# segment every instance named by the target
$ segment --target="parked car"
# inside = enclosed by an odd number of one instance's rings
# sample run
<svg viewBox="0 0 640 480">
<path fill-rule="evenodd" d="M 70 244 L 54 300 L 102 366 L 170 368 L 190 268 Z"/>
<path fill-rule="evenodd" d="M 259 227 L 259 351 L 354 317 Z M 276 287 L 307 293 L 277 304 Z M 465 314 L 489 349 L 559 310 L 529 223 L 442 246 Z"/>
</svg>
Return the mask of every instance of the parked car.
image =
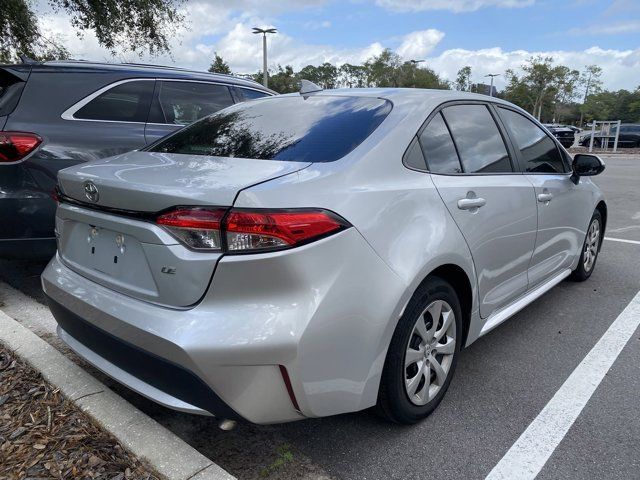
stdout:
<svg viewBox="0 0 640 480">
<path fill-rule="evenodd" d="M 524 111 L 503 100 L 464 92 L 411 89 L 344 89 L 278 96 L 232 106 L 195 123 L 145 149 L 68 168 L 59 172 L 58 251 L 41 277 L 61 338 L 79 355 L 125 385 L 156 402 L 182 411 L 261 423 L 282 422 L 362 410 L 375 405 L 391 421 L 411 424 L 427 416 L 441 401 L 451 381 L 460 351 L 568 277 L 585 281 L 593 271 L 605 231 L 607 208 L 600 190 L 589 178 L 605 168 L 595 155 L 570 156 L 540 124 Z"/>
<path fill-rule="evenodd" d="M 571 128 L 565 126 L 561 126 L 556 124 L 543 124 L 558 140 L 565 148 L 571 147 L 575 141 L 575 131 Z"/>
<path fill-rule="evenodd" d="M 640 124 L 621 124 L 620 128 L 620 132 L 618 136 L 618 147 L 640 148 Z M 617 126 L 612 126 L 608 134 L 601 130 L 596 131 L 594 135 L 593 147 L 600 147 L 608 144 L 609 147 L 613 147 L 617 130 Z M 579 144 L 582 146 L 589 146 L 592 133 L 591 131 L 586 130 L 579 140 Z"/>
<path fill-rule="evenodd" d="M 124 64 L 104 64 L 74 61 L 0 65 L 0 198 L 0 257 L 33 255 L 50 257 L 55 251 L 54 226 L 55 203 L 51 197 L 58 170 L 78 163 L 110 156 L 139 148 L 200 118 L 240 101 L 267 96 L 275 93 L 254 82 L 225 75 L 217 75 L 174 68 Z"/>
</svg>

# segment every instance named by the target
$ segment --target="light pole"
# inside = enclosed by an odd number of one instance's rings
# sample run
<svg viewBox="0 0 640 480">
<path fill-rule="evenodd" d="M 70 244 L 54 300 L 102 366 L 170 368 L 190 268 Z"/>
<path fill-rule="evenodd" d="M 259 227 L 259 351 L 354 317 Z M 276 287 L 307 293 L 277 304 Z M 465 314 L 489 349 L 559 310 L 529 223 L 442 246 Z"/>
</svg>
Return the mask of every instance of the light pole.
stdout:
<svg viewBox="0 0 640 480">
<path fill-rule="evenodd" d="M 418 64 L 425 62 L 425 60 L 418 60 L 412 59 L 408 61 L 416 68 L 418 68 Z M 412 70 L 412 76 L 413 86 L 415 89 L 415 83 L 416 85 L 415 78 L 415 70 Z"/>
<path fill-rule="evenodd" d="M 265 29 L 254 27 L 252 32 L 255 34 L 263 34 L 263 85 L 268 88 L 267 58 L 267 46 L 266 33 L 277 33 L 277 29 L 273 28 Z"/>
<path fill-rule="evenodd" d="M 501 75 L 502 74 L 488 74 L 484 76 L 487 77 L 491 77 L 490 88 L 489 96 L 493 97 L 493 91 L 494 77 Z"/>
</svg>

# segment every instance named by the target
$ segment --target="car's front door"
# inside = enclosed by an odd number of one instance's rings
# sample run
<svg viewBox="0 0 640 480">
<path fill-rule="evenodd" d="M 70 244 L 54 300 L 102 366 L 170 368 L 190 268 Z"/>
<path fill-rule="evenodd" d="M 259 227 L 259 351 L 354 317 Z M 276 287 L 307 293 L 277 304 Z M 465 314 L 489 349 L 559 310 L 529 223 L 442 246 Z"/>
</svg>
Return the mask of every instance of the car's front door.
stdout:
<svg viewBox="0 0 640 480">
<path fill-rule="evenodd" d="M 570 165 L 566 156 L 552 139 L 534 122 L 519 112 L 505 107 L 498 107 L 497 110 L 517 151 L 519 163 L 526 177 L 533 185 L 535 189 L 538 218 L 538 232 L 534 251 L 528 275 L 530 288 L 569 268 L 580 251 L 591 215 L 590 209 L 593 202 L 583 196 L 587 194 L 572 181 Z"/>
<path fill-rule="evenodd" d="M 465 239 L 471 251 L 477 275 L 481 316 L 486 318 L 494 311 L 506 305 L 525 292 L 528 286 L 527 271 L 535 243 L 536 229 L 536 204 L 532 184 L 520 173 L 514 171 L 508 148 L 488 106 L 481 103 L 448 105 L 431 120 L 419 137 L 434 184 Z"/>
<path fill-rule="evenodd" d="M 148 144 L 191 123 L 234 103 L 230 90 L 227 85 L 183 80 L 157 80 L 156 87 L 147 125 L 145 131 L 145 137 Z"/>
</svg>

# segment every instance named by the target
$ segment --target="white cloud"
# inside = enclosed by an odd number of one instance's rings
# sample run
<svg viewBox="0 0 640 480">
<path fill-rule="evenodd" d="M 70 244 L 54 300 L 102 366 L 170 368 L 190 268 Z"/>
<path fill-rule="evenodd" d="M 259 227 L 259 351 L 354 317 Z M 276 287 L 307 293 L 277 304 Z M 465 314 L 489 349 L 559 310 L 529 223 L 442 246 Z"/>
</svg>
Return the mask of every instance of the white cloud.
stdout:
<svg viewBox="0 0 640 480">
<path fill-rule="evenodd" d="M 498 47 L 474 50 L 449 49 L 433 56 L 434 50 L 444 37 L 444 33 L 433 28 L 410 33 L 385 43 L 376 40 L 370 44 L 347 48 L 330 44 L 305 43 L 288 35 L 284 29 L 269 37 L 269 67 L 291 64 L 297 70 L 309 64 L 317 65 L 326 62 L 337 64 L 350 63 L 358 64 L 379 53 L 386 47 L 394 49 L 405 59 L 427 59 L 425 64 L 447 79 L 454 80 L 459 68 L 469 64 L 472 68 L 474 82 L 482 82 L 487 73 L 504 73 L 509 67 L 517 70 L 529 57 L 537 55 L 550 56 L 559 64 L 564 64 L 580 70 L 586 65 L 596 64 L 602 67 L 605 89 L 635 89 L 640 82 L 637 73 L 640 69 L 640 48 L 629 50 L 603 49 L 595 46 L 584 50 L 570 51 L 565 50 L 547 51 L 504 50 Z M 260 36 L 251 34 L 250 26 L 272 26 L 270 18 L 258 15 L 258 5 L 268 4 L 276 10 L 283 9 L 282 3 L 271 0 L 240 0 L 242 14 L 223 6 L 226 2 L 217 1 L 193 1 L 189 3 L 188 18 L 192 25 L 172 41 L 172 54 L 154 58 L 144 55 L 140 57 L 131 53 L 119 53 L 114 57 L 99 45 L 93 33 L 88 31 L 82 39 L 78 38 L 65 15 L 52 13 L 40 15 L 41 26 L 52 33 L 63 36 L 65 44 L 74 58 L 101 61 L 120 61 L 157 63 L 204 70 L 208 68 L 216 51 L 228 62 L 234 72 L 243 73 L 257 72 L 262 67 L 262 46 Z M 324 0 L 302 0 L 296 4 L 301 8 L 314 7 L 322 4 Z M 497 77 L 496 84 L 500 89 L 504 84 L 504 77 Z M 458 3 L 468 3 L 472 0 L 466 0 Z"/>
<path fill-rule="evenodd" d="M 614 35 L 636 33 L 640 33 L 640 20 L 629 20 L 631 21 L 611 22 L 603 22 L 599 24 L 586 27 L 574 28 L 568 31 L 572 35 L 581 35 L 585 34 L 596 35 Z"/>
<path fill-rule="evenodd" d="M 437 56 L 427 59 L 428 66 L 447 78 L 454 79 L 459 68 L 468 65 L 472 67 L 472 81 L 481 83 L 487 80 L 483 76 L 489 73 L 503 73 L 510 68 L 516 71 L 520 71 L 520 66 L 533 56 L 551 57 L 556 64 L 562 64 L 574 69 L 583 70 L 585 65 L 596 64 L 603 68 L 602 78 L 606 89 L 616 90 L 624 88 L 632 90 L 639 86 L 640 82 L 636 73 L 640 70 L 640 48 L 633 50 L 625 50 L 605 49 L 594 47 L 579 51 L 530 51 L 522 50 L 506 51 L 500 48 L 495 48 L 475 50 L 451 49 L 443 52 Z M 495 84 L 501 89 L 505 84 L 504 76 L 496 77 Z"/>
<path fill-rule="evenodd" d="M 445 34 L 439 30 L 433 29 L 428 29 L 421 31 L 415 31 L 404 36 L 402 42 L 396 51 L 400 55 L 406 60 L 417 59 L 421 59 L 433 51 L 437 44 L 444 38 Z"/>
<path fill-rule="evenodd" d="M 536 0 L 376 0 L 376 4 L 387 9 L 400 12 L 414 12 L 430 10 L 447 10 L 455 12 L 466 12 L 475 11 L 485 7 L 516 8 L 530 6 L 534 4 Z"/>
</svg>

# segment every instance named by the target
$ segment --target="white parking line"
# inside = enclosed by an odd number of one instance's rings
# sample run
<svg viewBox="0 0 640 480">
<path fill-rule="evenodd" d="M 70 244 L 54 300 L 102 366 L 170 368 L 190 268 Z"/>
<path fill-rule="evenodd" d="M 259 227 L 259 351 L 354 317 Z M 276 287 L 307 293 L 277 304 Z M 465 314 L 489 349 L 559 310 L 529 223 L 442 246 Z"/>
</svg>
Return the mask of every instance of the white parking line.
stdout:
<svg viewBox="0 0 640 480">
<path fill-rule="evenodd" d="M 486 478 L 490 480 L 517 480 L 534 479 L 541 470 L 583 409 L 594 392 L 626 344 L 640 324 L 640 291 L 635 296 L 543 409 L 489 474 Z"/>
<path fill-rule="evenodd" d="M 609 237 L 605 237 L 604 240 L 612 241 L 617 242 L 628 243 L 632 244 L 636 244 L 640 245 L 640 241 L 624 239 Z"/>
</svg>

